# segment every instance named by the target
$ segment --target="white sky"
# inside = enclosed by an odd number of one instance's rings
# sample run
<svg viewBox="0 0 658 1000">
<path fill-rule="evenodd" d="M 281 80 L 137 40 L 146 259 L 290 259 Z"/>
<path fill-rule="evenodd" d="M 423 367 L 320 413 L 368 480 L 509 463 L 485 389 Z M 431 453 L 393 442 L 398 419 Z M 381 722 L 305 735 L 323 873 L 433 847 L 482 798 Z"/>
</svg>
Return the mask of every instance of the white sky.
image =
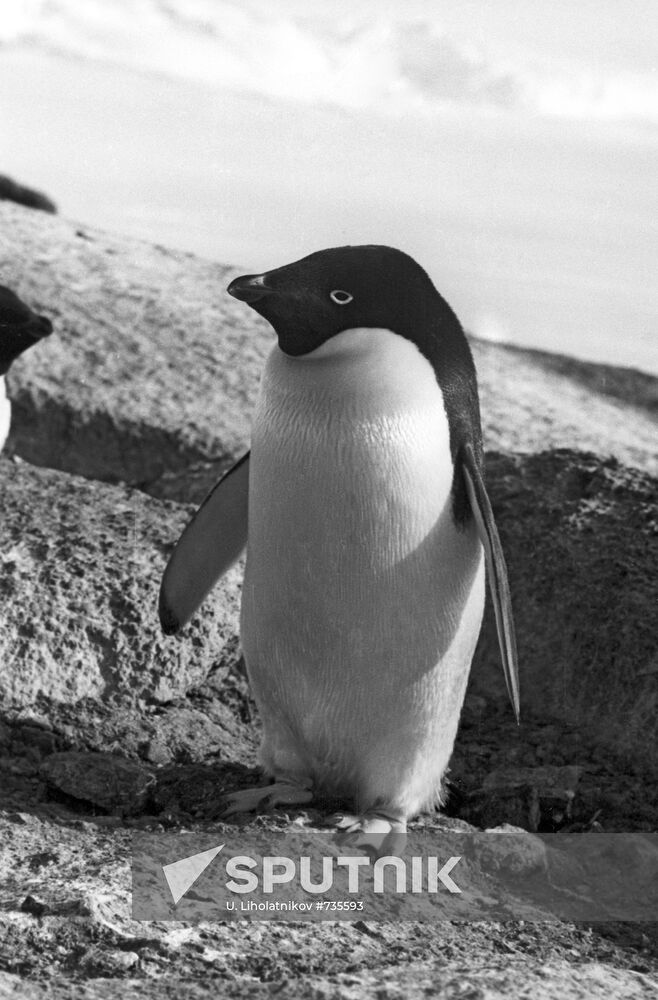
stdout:
<svg viewBox="0 0 658 1000">
<path fill-rule="evenodd" d="M 450 33 L 465 41 L 474 40 L 494 54 L 516 56 L 525 52 L 529 57 L 589 66 L 598 70 L 623 70 L 656 73 L 658 64 L 658 5 L 655 0 L 320 0 L 277 0 L 268 7 L 302 16 L 312 11 L 314 15 L 338 19 L 364 16 L 419 17 L 439 20 Z M 258 0 L 247 0 L 254 8 Z"/>
<path fill-rule="evenodd" d="M 321 0 L 246 0 L 233 4 L 211 0 L 18 0 L 0 15 L 0 36 L 20 41 L 0 50 L 2 170 L 47 191 L 67 217 L 186 249 L 254 271 L 278 265 L 324 246 L 366 242 L 395 244 L 417 256 L 468 327 L 482 334 L 658 372 L 656 261 L 658 241 L 658 79 L 658 0 L 490 0 Z M 470 98 L 472 86 L 505 80 L 506 66 L 519 85 L 538 88 L 539 100 L 493 106 Z M 442 47 L 440 30 L 406 34 L 396 22 L 417 16 L 443 28 L 449 41 Z M 426 97 L 431 114 L 416 116 L 404 88 L 415 87 L 411 98 Z M 373 91 L 370 104 L 349 100 L 367 86 Z M 386 114 L 402 88 L 397 117 Z"/>
</svg>

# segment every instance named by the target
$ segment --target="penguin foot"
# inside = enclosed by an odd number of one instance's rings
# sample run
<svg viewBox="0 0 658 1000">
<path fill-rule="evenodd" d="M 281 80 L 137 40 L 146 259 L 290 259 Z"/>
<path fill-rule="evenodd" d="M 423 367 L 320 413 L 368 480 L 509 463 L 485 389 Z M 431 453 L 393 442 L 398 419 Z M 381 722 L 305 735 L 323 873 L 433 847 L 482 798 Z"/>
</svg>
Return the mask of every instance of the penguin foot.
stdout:
<svg viewBox="0 0 658 1000">
<path fill-rule="evenodd" d="M 397 856 L 402 854 L 406 845 L 406 837 L 407 825 L 406 820 L 375 811 L 368 811 L 359 817 L 346 814 L 337 814 L 332 818 L 336 833 L 336 843 L 342 847 L 360 849 L 366 851 L 372 860 L 391 855 Z"/>
<path fill-rule="evenodd" d="M 262 787 L 244 789 L 227 795 L 223 801 L 223 806 L 218 818 L 223 819 L 237 813 L 246 812 L 251 812 L 276 806 L 308 804 L 313 798 L 313 792 L 307 787 L 289 782 L 281 781 Z"/>
</svg>

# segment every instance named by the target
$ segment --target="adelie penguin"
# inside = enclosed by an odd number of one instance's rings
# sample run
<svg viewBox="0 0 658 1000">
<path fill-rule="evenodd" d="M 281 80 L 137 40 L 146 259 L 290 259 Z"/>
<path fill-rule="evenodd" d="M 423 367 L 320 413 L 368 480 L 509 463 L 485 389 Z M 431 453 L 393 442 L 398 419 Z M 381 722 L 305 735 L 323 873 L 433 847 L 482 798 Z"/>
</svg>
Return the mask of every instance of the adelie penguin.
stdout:
<svg viewBox="0 0 658 1000">
<path fill-rule="evenodd" d="M 405 253 L 385 246 L 367 245 L 324 250 L 267 273 L 236 278 L 227 290 L 270 322 L 279 338 L 267 360 L 254 416 L 251 449 L 217 484 L 181 537 L 163 576 L 159 612 L 164 630 L 173 634 L 189 620 L 215 583 L 247 545 L 241 616 L 241 642 L 252 689 L 263 723 L 260 762 L 273 783 L 229 795 L 224 815 L 268 805 L 302 804 L 322 797 L 341 798 L 353 811 L 335 818 L 343 840 L 360 847 L 395 840 L 415 813 L 440 804 L 484 607 L 486 561 L 506 682 L 517 720 L 519 695 L 515 638 L 506 567 L 485 484 L 477 383 L 472 356 L 459 321 L 420 266 Z"/>
<path fill-rule="evenodd" d="M 11 406 L 6 391 L 5 376 L 14 360 L 27 349 L 52 332 L 52 324 L 48 318 L 36 314 L 26 305 L 8 287 L 0 286 L 0 450 L 4 447 L 9 431 L 11 419 Z"/>
</svg>

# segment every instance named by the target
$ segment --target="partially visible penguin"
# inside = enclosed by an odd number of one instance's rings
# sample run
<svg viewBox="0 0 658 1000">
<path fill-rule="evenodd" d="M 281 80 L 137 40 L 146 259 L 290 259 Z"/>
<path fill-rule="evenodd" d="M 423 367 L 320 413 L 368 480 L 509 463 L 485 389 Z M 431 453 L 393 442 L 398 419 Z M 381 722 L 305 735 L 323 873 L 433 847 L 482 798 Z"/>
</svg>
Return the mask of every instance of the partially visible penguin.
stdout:
<svg viewBox="0 0 658 1000">
<path fill-rule="evenodd" d="M 4 446 L 9 431 L 11 419 L 11 406 L 6 391 L 5 376 L 13 362 L 23 352 L 38 341 L 52 332 L 52 324 L 48 318 L 36 314 L 26 305 L 8 287 L 0 286 L 0 451 Z"/>
<path fill-rule="evenodd" d="M 361 845 L 398 835 L 418 811 L 440 804 L 484 607 L 486 559 L 506 682 L 518 720 L 519 702 L 515 639 L 506 568 L 485 485 L 476 372 L 460 322 L 422 268 L 405 253 L 385 246 L 369 245 L 328 249 L 267 273 L 236 278 L 227 291 L 271 322 L 279 340 L 267 359 L 254 418 L 251 450 L 215 487 L 183 534 L 164 573 L 159 613 L 164 631 L 172 634 L 188 621 L 215 582 L 248 544 L 241 613 L 241 639 L 249 677 L 264 726 L 260 762 L 274 784 L 229 795 L 224 815 L 268 805 L 306 803 L 316 796 L 341 797 L 354 811 L 337 819 L 344 840 Z"/>
</svg>

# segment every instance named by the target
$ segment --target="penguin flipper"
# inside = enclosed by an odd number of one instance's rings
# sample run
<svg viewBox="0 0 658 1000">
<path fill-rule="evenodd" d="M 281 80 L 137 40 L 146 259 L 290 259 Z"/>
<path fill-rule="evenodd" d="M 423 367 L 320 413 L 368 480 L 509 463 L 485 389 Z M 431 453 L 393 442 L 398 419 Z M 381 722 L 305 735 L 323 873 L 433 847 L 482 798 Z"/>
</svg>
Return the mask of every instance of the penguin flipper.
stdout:
<svg viewBox="0 0 658 1000">
<path fill-rule="evenodd" d="M 462 465 L 467 492 L 479 535 L 484 548 L 487 565 L 489 586 L 494 608 L 499 643 L 508 694 L 518 723 L 520 718 L 518 667 L 515 632 L 506 563 L 486 487 L 471 444 L 466 442 L 461 451 Z"/>
<path fill-rule="evenodd" d="M 249 453 L 246 453 L 215 485 L 183 532 L 169 560 L 162 579 L 159 598 L 159 616 L 162 629 L 167 634 L 175 634 L 188 622 L 218 580 L 239 557 L 247 542 L 248 495 L 249 481 Z"/>
</svg>

